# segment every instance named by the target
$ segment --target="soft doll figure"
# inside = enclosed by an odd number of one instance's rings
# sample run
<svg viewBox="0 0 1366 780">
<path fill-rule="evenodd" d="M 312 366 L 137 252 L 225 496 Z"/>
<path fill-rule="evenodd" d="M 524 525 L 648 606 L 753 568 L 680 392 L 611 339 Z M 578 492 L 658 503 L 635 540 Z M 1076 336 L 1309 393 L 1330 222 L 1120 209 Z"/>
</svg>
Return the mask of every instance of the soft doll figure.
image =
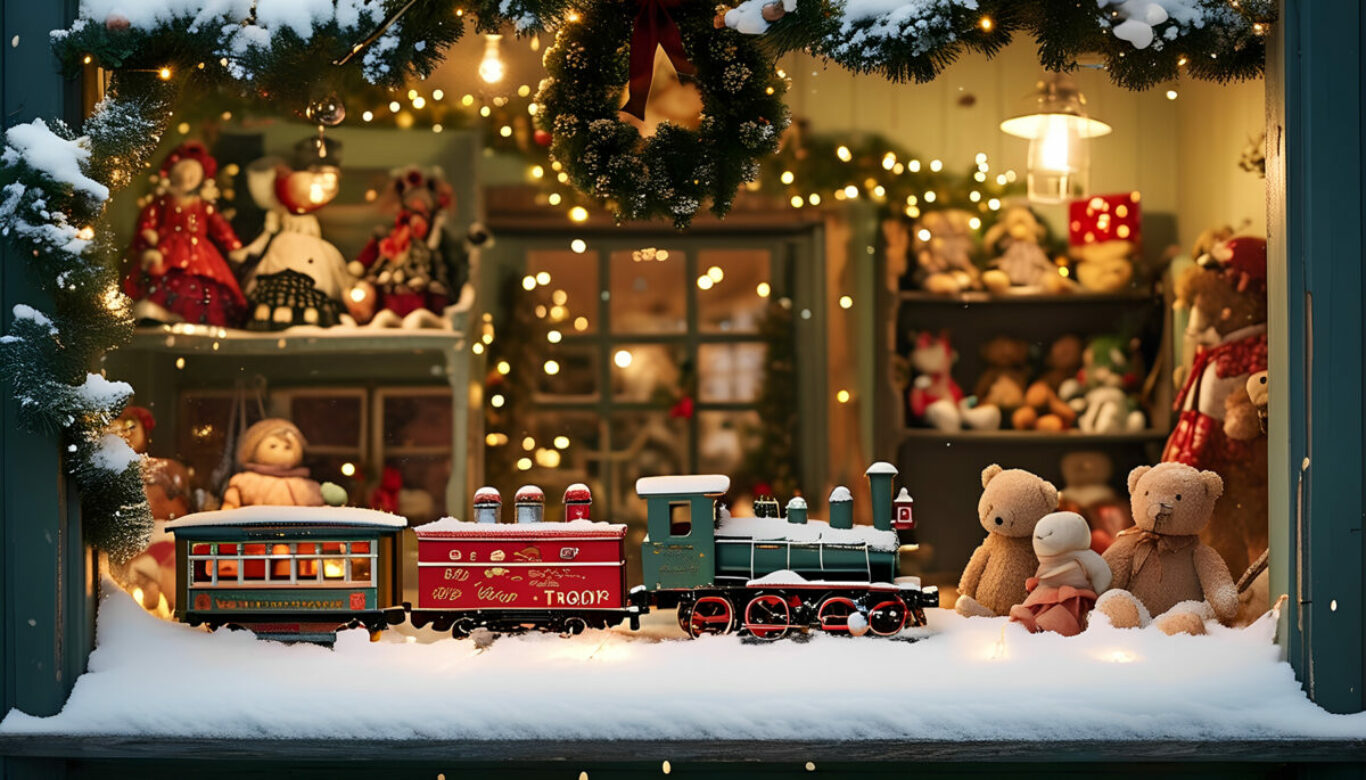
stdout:
<svg viewBox="0 0 1366 780">
<path fill-rule="evenodd" d="M 189 141 L 176 148 L 163 162 L 157 196 L 140 211 L 136 233 L 129 250 L 133 267 L 124 281 L 124 291 L 138 302 L 132 311 L 135 318 L 174 322 L 181 321 L 227 327 L 238 325 L 247 304 L 223 253 L 238 250 L 242 243 L 214 204 L 217 194 L 213 181 L 218 164 L 201 142 Z"/>
<path fill-rule="evenodd" d="M 1113 574 L 1112 589 L 1097 601 L 1096 608 L 1108 616 L 1115 627 L 1141 627 L 1153 622 L 1165 633 L 1205 634 L 1204 620 L 1215 618 L 1228 622 L 1238 611 L 1238 595 L 1226 563 L 1213 548 L 1202 544 L 1198 535 L 1212 517 L 1215 505 L 1223 490 L 1223 480 L 1213 471 L 1201 471 L 1184 464 L 1170 462 L 1138 467 L 1127 477 L 1135 526 L 1120 533 L 1103 555 Z"/>
<path fill-rule="evenodd" d="M 1011 622 L 1021 622 L 1031 633 L 1049 631 L 1073 637 L 1086 629 L 1088 615 L 1100 594 L 1108 588 L 1112 578 L 1110 569 L 1101 556 L 1090 549 L 1091 533 L 1084 517 L 1072 512 L 1054 512 L 1043 517 L 1035 527 L 1032 545 L 1039 563 L 1036 575 L 1025 582 L 1029 595 L 1023 603 L 1013 606 L 1010 611 Z"/>
<path fill-rule="evenodd" d="M 983 492 L 978 505 L 979 521 L 988 534 L 987 538 L 974 552 L 962 575 L 955 610 L 965 616 L 1002 616 L 1027 598 L 1026 581 L 1039 566 L 1031 543 L 1035 527 L 1041 518 L 1058 508 L 1058 492 L 1052 484 L 1029 472 L 1018 469 L 1005 470 L 1000 465 L 992 464 L 982 471 Z"/>
<path fill-rule="evenodd" d="M 223 498 L 222 509 L 228 509 L 256 505 L 305 506 L 321 506 L 325 504 L 320 484 L 309 477 L 309 470 L 301 465 L 306 441 L 299 429 L 290 421 L 279 418 L 267 418 L 254 424 L 243 433 L 237 449 L 236 458 L 240 471 L 231 478 Z"/>
<path fill-rule="evenodd" d="M 334 145 L 324 145 L 325 156 L 320 156 L 311 138 L 292 168 L 276 157 L 254 161 L 247 169 L 248 188 L 257 205 L 267 210 L 263 232 L 239 252 L 260 258 L 245 280 L 249 319 L 246 327 L 255 330 L 278 330 L 296 325 L 329 326 L 352 323 L 343 308 L 342 297 L 356 284 L 342 253 L 322 236 L 319 221 L 312 213 L 333 200 L 337 193 L 340 173 Z"/>
</svg>

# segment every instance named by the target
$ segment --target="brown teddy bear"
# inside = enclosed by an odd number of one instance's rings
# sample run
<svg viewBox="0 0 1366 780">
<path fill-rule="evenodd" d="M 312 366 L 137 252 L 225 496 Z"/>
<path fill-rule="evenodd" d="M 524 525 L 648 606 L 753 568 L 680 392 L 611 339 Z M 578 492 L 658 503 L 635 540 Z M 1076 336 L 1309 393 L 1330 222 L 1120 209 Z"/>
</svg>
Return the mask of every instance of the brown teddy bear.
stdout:
<svg viewBox="0 0 1366 780">
<path fill-rule="evenodd" d="M 980 352 L 988 367 L 979 377 L 974 390 L 980 404 L 989 404 L 1004 409 L 1020 407 L 1025 401 L 1025 388 L 1028 376 L 1026 368 L 1029 356 L 1029 345 L 1026 341 L 1002 335 L 991 339 L 982 346 Z"/>
<path fill-rule="evenodd" d="M 1125 240 L 1111 240 L 1072 247 L 1071 252 L 1075 265 L 1075 278 L 1083 290 L 1094 293 L 1114 293 L 1122 291 L 1129 287 L 1134 272 L 1132 258 L 1136 253 L 1137 247 L 1132 242 Z"/>
<path fill-rule="evenodd" d="M 1069 333 L 1052 342 L 1044 362 L 1047 369 L 1025 390 L 1024 405 L 1014 411 L 1011 419 L 1012 427 L 1021 430 L 1061 431 L 1072 427 L 1076 419 L 1076 413 L 1058 393 L 1064 383 L 1075 378 L 1083 363 L 1084 345 L 1080 337 Z"/>
<path fill-rule="evenodd" d="M 1155 466 L 1138 466 L 1129 474 L 1128 481 L 1135 527 L 1120 533 L 1104 556 L 1113 573 L 1112 590 L 1095 603 L 1117 628 L 1140 627 L 1154 622 L 1164 633 L 1204 634 L 1204 621 L 1213 618 L 1228 622 L 1238 611 L 1238 594 L 1227 565 L 1215 550 L 1201 543 L 1198 535 L 1209 522 L 1224 486 L 1219 474 L 1168 461 Z"/>
<path fill-rule="evenodd" d="M 956 611 L 965 616 L 1003 616 L 1009 614 L 1011 607 L 1027 598 L 1026 581 L 1037 572 L 1038 564 L 1032 539 L 1035 526 L 1041 518 L 1057 509 L 1059 497 L 1055 486 L 1032 473 L 1018 469 L 1006 470 L 994 463 L 982 471 L 983 492 L 978 505 L 979 521 L 989 536 L 974 552 L 960 579 Z"/>
<path fill-rule="evenodd" d="M 972 259 L 975 243 L 970 222 L 974 215 L 960 208 L 928 212 L 916 222 L 912 232 L 912 249 L 916 262 L 914 278 L 918 286 L 929 292 L 937 294 L 955 294 L 966 290 L 977 289 L 980 285 L 980 273 Z"/>
</svg>

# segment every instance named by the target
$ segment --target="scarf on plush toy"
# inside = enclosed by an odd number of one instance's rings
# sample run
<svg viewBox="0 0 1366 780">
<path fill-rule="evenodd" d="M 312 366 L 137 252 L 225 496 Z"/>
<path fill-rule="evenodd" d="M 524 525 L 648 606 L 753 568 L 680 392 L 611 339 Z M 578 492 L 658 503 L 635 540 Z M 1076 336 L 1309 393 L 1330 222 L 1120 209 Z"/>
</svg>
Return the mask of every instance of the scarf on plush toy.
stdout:
<svg viewBox="0 0 1366 780">
<path fill-rule="evenodd" d="M 1152 562 L 1159 580 L 1161 580 L 1161 556 L 1167 553 L 1183 551 L 1197 544 L 1199 540 L 1198 535 L 1178 535 L 1158 533 L 1134 526 L 1120 532 L 1116 538 L 1133 535 L 1137 536 L 1134 547 L 1132 573 L 1135 577 L 1145 564 Z"/>
</svg>

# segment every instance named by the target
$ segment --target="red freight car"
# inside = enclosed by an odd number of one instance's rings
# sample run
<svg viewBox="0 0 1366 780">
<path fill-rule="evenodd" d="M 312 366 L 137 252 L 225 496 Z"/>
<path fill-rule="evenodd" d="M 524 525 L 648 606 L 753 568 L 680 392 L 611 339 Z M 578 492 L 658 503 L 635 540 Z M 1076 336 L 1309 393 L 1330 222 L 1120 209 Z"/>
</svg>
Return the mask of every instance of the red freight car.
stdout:
<svg viewBox="0 0 1366 780">
<path fill-rule="evenodd" d="M 627 526 L 581 519 L 564 522 L 540 522 L 543 497 L 525 489 L 518 494 L 518 523 L 464 522 L 448 518 L 414 529 L 418 542 L 418 596 L 410 617 L 415 626 L 429 625 L 461 637 L 480 627 L 501 631 L 535 629 L 577 633 L 589 627 L 601 628 L 615 625 L 628 618 L 636 628 L 642 609 L 628 600 L 624 544 Z"/>
</svg>

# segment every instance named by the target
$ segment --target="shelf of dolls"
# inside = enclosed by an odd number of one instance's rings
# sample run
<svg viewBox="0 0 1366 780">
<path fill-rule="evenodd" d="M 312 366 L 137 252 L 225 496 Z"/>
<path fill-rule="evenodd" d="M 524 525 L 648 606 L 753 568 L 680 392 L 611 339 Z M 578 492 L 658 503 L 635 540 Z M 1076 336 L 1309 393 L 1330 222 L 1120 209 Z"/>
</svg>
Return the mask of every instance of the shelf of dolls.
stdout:
<svg viewBox="0 0 1366 780">
<path fill-rule="evenodd" d="M 327 328 L 300 326 L 281 331 L 266 332 L 219 328 L 205 325 L 175 324 L 141 327 L 136 329 L 130 343 L 125 349 L 144 352 L 169 354 L 214 353 L 225 355 L 320 354 L 370 354 L 396 352 L 441 352 L 463 348 L 465 341 L 464 328 L 412 330 L 338 326 Z"/>
<path fill-rule="evenodd" d="M 941 441 L 947 444 L 963 443 L 968 444 L 1051 443 L 1083 446 L 1088 445 L 1163 443 L 1169 435 L 1166 431 L 1151 429 L 1102 433 L 1073 430 L 1058 432 L 1004 429 L 992 430 L 966 430 L 947 432 L 931 428 L 904 428 L 901 435 L 903 440 Z"/>
<path fill-rule="evenodd" d="M 1127 304 L 1150 305 L 1156 299 L 1160 300 L 1160 296 L 1152 290 L 1135 289 L 1109 293 L 1074 292 L 1070 293 L 1021 292 L 1004 294 L 996 294 L 985 291 L 967 291 L 954 294 L 941 294 L 916 290 L 903 290 L 898 293 L 898 299 L 903 302 L 944 305 L 1017 304 L 1051 305 L 1082 304 L 1109 304 L 1122 305 Z"/>
</svg>

